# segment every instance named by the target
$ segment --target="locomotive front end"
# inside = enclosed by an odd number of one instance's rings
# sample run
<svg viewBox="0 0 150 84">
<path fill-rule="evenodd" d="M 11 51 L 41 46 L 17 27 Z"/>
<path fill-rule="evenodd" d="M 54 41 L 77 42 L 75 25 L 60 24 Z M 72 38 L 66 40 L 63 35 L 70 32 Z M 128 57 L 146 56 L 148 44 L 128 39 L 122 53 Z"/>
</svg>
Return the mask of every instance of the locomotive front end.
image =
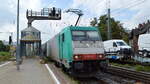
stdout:
<svg viewBox="0 0 150 84">
<path fill-rule="evenodd" d="M 103 67 L 107 65 L 106 63 L 106 59 L 104 53 L 104 48 L 102 40 L 100 35 L 97 29 L 95 28 L 88 28 L 90 29 L 80 30 L 81 29 L 76 30 L 72 30 L 72 37 L 73 53 L 73 61 L 72 66 L 74 71 L 75 70 L 77 72 L 95 72 L 99 70 Z"/>
</svg>

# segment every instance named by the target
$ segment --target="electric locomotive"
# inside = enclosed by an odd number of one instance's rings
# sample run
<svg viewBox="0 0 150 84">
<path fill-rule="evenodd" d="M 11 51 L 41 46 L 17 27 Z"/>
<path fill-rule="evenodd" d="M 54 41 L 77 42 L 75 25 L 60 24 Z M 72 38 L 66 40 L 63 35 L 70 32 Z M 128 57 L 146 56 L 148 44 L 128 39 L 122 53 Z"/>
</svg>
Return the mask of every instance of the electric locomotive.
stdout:
<svg viewBox="0 0 150 84">
<path fill-rule="evenodd" d="M 44 44 L 44 48 L 46 48 L 44 52 L 45 56 L 49 56 L 51 59 L 55 61 L 57 65 L 61 66 L 66 70 L 72 73 L 79 73 L 80 75 L 83 73 L 93 74 L 94 73 L 100 70 L 102 70 L 106 69 L 107 65 L 106 59 L 104 53 L 104 48 L 100 33 L 96 27 L 86 27 L 74 26 L 70 26 L 65 28 L 60 32 Z"/>
</svg>

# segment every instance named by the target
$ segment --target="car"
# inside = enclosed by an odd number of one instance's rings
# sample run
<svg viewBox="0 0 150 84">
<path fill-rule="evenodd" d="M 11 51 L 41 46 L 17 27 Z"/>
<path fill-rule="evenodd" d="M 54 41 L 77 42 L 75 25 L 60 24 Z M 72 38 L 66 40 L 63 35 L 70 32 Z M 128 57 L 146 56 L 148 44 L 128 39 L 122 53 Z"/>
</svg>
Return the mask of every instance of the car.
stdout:
<svg viewBox="0 0 150 84">
<path fill-rule="evenodd" d="M 139 54 L 145 57 L 150 57 L 150 34 L 142 34 L 139 36 L 138 43 L 138 50 Z"/>
<path fill-rule="evenodd" d="M 125 41 L 118 39 L 111 39 L 113 40 L 109 40 L 102 42 L 104 43 L 105 53 L 110 56 L 108 57 L 114 59 L 126 58 L 127 56 L 127 58 L 131 56 L 132 52 L 131 48 Z"/>
</svg>

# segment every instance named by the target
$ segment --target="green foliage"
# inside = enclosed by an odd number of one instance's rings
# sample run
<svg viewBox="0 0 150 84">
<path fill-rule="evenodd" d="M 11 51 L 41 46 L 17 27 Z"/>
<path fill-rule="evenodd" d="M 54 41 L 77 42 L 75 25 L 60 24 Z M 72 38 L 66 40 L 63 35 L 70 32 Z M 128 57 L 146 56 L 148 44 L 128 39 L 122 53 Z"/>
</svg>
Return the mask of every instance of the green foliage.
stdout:
<svg viewBox="0 0 150 84">
<path fill-rule="evenodd" d="M 10 53 L 11 52 L 0 52 L 0 62 L 3 61 L 7 61 L 12 57 Z"/>
<path fill-rule="evenodd" d="M 6 52 L 10 50 L 10 46 L 8 45 L 4 45 L 2 41 L 0 41 L 0 51 L 6 51 Z"/>
<path fill-rule="evenodd" d="M 97 23 L 97 18 L 94 18 L 93 21 L 91 21 L 90 25 L 95 26 L 96 26 L 98 22 Z"/>
<path fill-rule="evenodd" d="M 150 72 L 150 66 L 146 66 L 136 65 L 135 68 L 136 71 L 141 71 Z"/>
<path fill-rule="evenodd" d="M 110 19 L 111 23 L 111 27 L 112 39 L 122 39 L 126 41 L 127 43 L 128 41 L 128 33 L 125 32 L 125 30 L 120 22 L 115 20 L 116 19 L 112 18 Z M 105 15 L 101 16 L 98 20 L 99 20 L 98 22 L 97 19 L 94 18 L 93 22 L 92 20 L 91 22 L 91 26 L 99 25 L 98 26 L 99 30 L 101 33 L 103 40 L 103 41 L 107 40 L 107 15 Z"/>
<path fill-rule="evenodd" d="M 136 71 L 143 71 L 144 67 L 139 65 L 138 64 L 135 68 Z"/>
<path fill-rule="evenodd" d="M 121 64 L 115 63 L 111 63 L 112 65 L 122 67 L 128 68 L 132 68 L 134 67 L 128 64 Z"/>
</svg>

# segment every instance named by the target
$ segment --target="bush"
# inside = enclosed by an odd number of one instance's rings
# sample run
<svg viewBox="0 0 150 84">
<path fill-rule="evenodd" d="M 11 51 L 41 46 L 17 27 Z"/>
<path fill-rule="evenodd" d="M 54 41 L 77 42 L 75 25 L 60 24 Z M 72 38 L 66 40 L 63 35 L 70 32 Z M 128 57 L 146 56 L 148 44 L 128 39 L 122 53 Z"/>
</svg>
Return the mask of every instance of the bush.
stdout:
<svg viewBox="0 0 150 84">
<path fill-rule="evenodd" d="M 8 61 L 11 57 L 11 56 L 10 52 L 0 52 L 0 62 L 3 61 Z"/>
<path fill-rule="evenodd" d="M 0 39 L 0 51 L 3 51 L 8 52 L 10 50 L 10 46 L 8 45 L 4 45 L 2 41 Z"/>
</svg>

